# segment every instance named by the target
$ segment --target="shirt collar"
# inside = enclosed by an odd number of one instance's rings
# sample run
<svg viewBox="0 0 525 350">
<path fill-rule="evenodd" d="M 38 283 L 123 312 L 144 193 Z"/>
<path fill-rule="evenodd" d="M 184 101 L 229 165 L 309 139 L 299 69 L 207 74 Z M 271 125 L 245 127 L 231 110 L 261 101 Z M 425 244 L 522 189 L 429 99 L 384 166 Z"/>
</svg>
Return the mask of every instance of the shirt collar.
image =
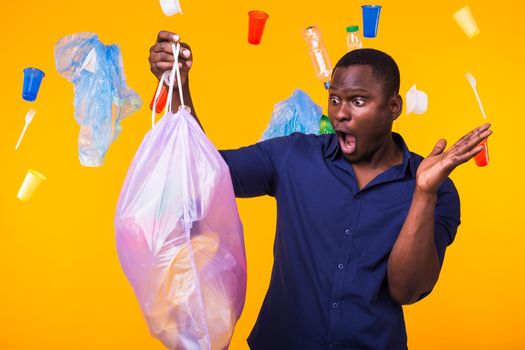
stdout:
<svg viewBox="0 0 525 350">
<path fill-rule="evenodd" d="M 415 179 L 416 173 L 416 168 L 414 162 L 414 158 L 408 148 L 404 140 L 400 134 L 392 132 L 392 136 L 395 143 L 401 148 L 403 155 L 403 162 L 400 168 L 402 174 L 406 174 L 408 170 L 411 176 Z M 324 148 L 323 153 L 323 158 L 330 158 L 331 160 L 335 160 L 337 156 L 341 153 L 338 140 L 336 135 L 332 134 Z"/>
</svg>

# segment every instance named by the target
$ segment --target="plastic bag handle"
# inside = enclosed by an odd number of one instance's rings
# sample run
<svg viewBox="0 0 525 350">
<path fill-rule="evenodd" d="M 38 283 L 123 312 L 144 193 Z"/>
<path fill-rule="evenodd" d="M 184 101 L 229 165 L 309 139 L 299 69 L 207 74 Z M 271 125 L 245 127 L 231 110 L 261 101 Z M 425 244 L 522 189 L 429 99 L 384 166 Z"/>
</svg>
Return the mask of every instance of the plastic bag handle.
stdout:
<svg viewBox="0 0 525 350">
<path fill-rule="evenodd" d="M 179 97 L 180 97 L 181 107 L 185 107 L 183 97 L 181 79 L 180 74 L 180 70 L 178 65 L 180 48 L 180 43 L 175 44 L 171 43 L 173 53 L 175 60 L 173 67 L 170 73 L 170 82 L 168 96 L 168 104 L 167 108 L 169 112 L 173 112 L 172 109 L 172 100 L 173 88 L 175 77 L 175 73 L 177 76 L 176 80 L 178 85 Z"/>
<path fill-rule="evenodd" d="M 174 55 L 175 61 L 172 70 L 164 72 L 160 80 L 155 94 L 152 111 L 152 129 L 155 124 L 155 120 L 156 106 L 158 98 L 159 97 L 164 83 L 167 79 L 169 73 L 169 84 L 168 95 L 167 100 L 166 113 L 173 113 L 172 108 L 172 103 L 173 87 L 176 73 L 177 77 L 177 81 L 181 107 L 185 107 L 183 97 L 181 80 L 180 75 L 180 70 L 178 65 L 180 48 L 180 43 L 175 44 L 171 42 L 172 50 Z"/>
</svg>

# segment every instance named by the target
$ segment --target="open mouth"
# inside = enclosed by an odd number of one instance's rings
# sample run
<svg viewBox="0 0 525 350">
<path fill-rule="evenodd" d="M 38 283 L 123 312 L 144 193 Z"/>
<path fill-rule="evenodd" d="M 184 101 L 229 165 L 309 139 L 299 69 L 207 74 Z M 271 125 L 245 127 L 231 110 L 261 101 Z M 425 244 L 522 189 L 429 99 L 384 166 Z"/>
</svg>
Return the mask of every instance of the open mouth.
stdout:
<svg viewBox="0 0 525 350">
<path fill-rule="evenodd" d="M 340 147 L 343 153 L 346 154 L 351 154 L 355 153 L 356 149 L 356 137 L 350 134 L 338 131 L 336 133 L 338 138 Z"/>
</svg>

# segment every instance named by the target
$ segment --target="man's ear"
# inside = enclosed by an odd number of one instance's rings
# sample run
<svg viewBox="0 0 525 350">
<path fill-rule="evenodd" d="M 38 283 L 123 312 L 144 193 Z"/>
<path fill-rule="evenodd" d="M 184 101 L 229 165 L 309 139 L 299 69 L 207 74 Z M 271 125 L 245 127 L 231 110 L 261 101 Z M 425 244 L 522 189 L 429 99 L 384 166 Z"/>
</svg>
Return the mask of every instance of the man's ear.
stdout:
<svg viewBox="0 0 525 350">
<path fill-rule="evenodd" d="M 392 119 L 392 120 L 396 120 L 400 115 L 402 111 L 403 103 L 402 97 L 399 94 L 391 98 L 390 103 L 390 108 Z"/>
</svg>

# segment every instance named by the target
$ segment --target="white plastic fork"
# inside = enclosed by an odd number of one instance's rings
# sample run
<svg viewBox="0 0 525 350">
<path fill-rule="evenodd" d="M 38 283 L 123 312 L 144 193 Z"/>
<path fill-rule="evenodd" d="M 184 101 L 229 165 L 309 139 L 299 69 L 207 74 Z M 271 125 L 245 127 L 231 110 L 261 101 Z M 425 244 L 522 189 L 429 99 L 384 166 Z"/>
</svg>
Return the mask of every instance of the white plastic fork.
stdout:
<svg viewBox="0 0 525 350">
<path fill-rule="evenodd" d="M 485 112 L 478 94 L 476 87 L 476 80 L 473 75 L 469 72 L 468 71 L 465 75 L 465 76 L 469 82 L 473 90 L 479 106 L 481 110 L 483 116 L 485 120 L 487 119 L 486 116 Z"/>
<path fill-rule="evenodd" d="M 25 117 L 25 125 L 19 138 L 17 143 L 15 147 L 15 150 L 19 150 L 18 149 L 22 140 L 29 125 L 32 121 L 36 113 L 37 112 L 33 109 L 30 109 L 27 113 Z"/>
</svg>

